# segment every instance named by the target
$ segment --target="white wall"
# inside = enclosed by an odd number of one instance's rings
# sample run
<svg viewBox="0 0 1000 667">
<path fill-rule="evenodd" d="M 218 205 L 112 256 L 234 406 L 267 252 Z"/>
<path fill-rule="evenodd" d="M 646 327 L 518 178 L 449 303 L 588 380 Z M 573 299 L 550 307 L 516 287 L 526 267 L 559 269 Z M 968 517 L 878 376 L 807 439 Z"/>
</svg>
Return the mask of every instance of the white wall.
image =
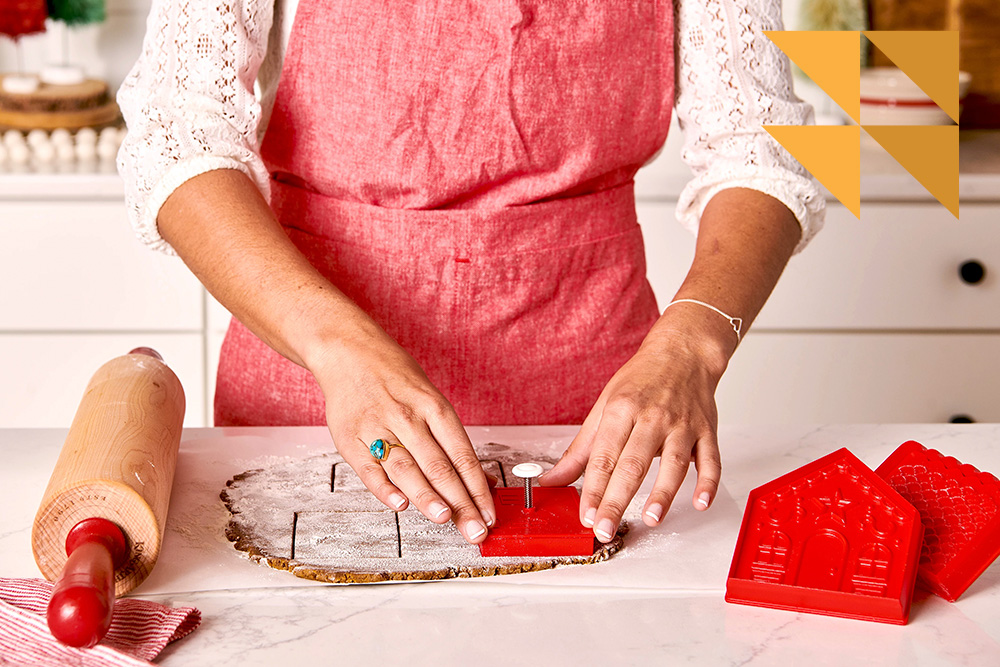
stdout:
<svg viewBox="0 0 1000 667">
<path fill-rule="evenodd" d="M 107 20 L 101 24 L 69 29 L 69 36 L 63 35 L 67 28 L 60 22 L 48 21 L 48 29 L 45 33 L 23 37 L 20 41 L 26 71 L 37 71 L 49 63 L 61 62 L 64 37 L 68 37 L 70 61 L 83 67 L 90 76 L 107 79 L 114 89 L 120 84 L 137 58 L 140 51 L 151 0 L 106 0 Z M 16 71 L 18 64 L 17 48 L 13 40 L 0 36 L 0 72 Z"/>
</svg>

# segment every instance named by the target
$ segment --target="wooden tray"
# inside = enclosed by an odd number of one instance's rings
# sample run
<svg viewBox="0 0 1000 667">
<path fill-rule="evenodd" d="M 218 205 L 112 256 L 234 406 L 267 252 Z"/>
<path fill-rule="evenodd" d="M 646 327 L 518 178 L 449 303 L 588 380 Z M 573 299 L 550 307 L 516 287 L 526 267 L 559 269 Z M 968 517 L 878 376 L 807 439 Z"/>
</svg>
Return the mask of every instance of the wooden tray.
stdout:
<svg viewBox="0 0 1000 667">
<path fill-rule="evenodd" d="M 112 101 L 102 106 L 78 111 L 54 112 L 27 112 L 0 110 L 0 130 L 13 129 L 27 131 L 34 129 L 52 130 L 62 128 L 69 130 L 74 130 L 86 127 L 92 127 L 96 129 L 120 124 L 121 120 L 120 110 L 116 102 Z"/>
</svg>

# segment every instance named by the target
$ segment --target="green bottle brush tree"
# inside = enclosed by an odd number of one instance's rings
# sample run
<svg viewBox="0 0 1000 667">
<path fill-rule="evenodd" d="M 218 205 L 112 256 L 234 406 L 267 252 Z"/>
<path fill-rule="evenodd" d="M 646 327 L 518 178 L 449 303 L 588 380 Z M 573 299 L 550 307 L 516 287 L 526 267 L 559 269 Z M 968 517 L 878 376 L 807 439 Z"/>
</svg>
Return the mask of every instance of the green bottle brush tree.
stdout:
<svg viewBox="0 0 1000 667">
<path fill-rule="evenodd" d="M 44 82 L 55 85 L 72 85 L 84 81 L 85 75 L 81 67 L 70 64 L 69 47 L 70 29 L 103 22 L 106 18 L 105 0 L 47 0 L 48 15 L 52 20 L 63 23 L 62 32 L 62 58 L 59 64 L 47 66 L 42 72 L 41 77 Z"/>
</svg>

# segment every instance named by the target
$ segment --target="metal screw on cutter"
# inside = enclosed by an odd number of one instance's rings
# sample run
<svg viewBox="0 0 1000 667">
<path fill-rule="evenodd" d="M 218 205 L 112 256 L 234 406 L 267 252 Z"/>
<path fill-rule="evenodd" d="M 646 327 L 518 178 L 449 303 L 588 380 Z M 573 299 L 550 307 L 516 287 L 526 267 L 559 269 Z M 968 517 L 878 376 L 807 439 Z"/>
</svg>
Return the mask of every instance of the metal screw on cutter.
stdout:
<svg viewBox="0 0 1000 667">
<path fill-rule="evenodd" d="M 513 467 L 512 471 L 514 475 L 524 480 L 524 490 L 525 508 L 533 508 L 532 495 L 532 480 L 543 472 L 542 465 L 535 463 L 521 463 Z"/>
</svg>

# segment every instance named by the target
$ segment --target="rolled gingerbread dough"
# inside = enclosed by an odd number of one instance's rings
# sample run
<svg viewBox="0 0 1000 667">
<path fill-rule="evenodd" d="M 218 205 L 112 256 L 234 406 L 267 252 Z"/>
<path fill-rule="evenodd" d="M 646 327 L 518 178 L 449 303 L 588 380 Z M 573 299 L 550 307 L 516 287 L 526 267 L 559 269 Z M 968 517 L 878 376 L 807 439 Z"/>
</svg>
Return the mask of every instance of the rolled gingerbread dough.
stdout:
<svg viewBox="0 0 1000 667">
<path fill-rule="evenodd" d="M 627 525 L 624 521 L 611 542 L 600 545 L 590 557 L 482 557 L 477 546 L 467 544 L 452 524 L 434 525 L 412 507 L 397 513 L 387 508 L 370 493 L 339 454 L 331 453 L 244 472 L 230 479 L 220 495 L 232 515 L 225 533 L 230 541 L 252 559 L 303 578 L 333 583 L 360 583 L 425 580 L 510 574 L 548 569 L 564 565 L 578 565 L 605 561 L 622 548 Z M 478 448 L 485 470 L 499 479 L 499 486 L 518 484 L 510 469 L 522 461 L 524 455 L 501 444 L 489 443 Z"/>
</svg>

